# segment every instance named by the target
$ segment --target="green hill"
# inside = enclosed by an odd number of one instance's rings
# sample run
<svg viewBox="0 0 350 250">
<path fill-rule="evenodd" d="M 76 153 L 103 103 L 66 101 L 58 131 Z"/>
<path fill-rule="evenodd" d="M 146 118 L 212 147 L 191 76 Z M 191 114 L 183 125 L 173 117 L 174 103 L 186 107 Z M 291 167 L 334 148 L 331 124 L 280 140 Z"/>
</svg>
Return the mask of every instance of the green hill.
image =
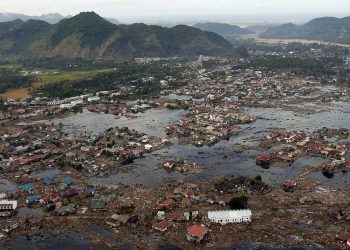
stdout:
<svg viewBox="0 0 350 250">
<path fill-rule="evenodd" d="M 158 26 L 149 26 L 144 24 L 122 25 L 116 25 L 109 22 L 93 12 L 83 12 L 71 18 L 61 20 L 59 23 L 52 25 L 43 21 L 38 21 L 30 20 L 25 22 L 17 20 L 5 23 L 0 23 L 0 56 L 11 56 L 31 58 L 50 58 L 54 57 L 75 58 L 94 58 L 127 60 L 135 57 L 156 56 L 175 56 L 210 55 L 220 55 L 233 54 L 234 50 L 231 44 L 219 35 L 209 32 L 205 32 L 195 28 L 182 25 L 171 28 L 165 28 Z"/>
<path fill-rule="evenodd" d="M 222 36 L 227 37 L 234 37 L 247 34 L 251 34 L 255 32 L 248 29 L 240 28 L 239 26 L 221 23 L 211 22 L 207 22 L 205 23 L 198 23 L 193 26 L 194 27 L 200 29 L 204 31 L 214 32 Z"/>
<path fill-rule="evenodd" d="M 341 18 L 327 17 L 313 19 L 304 25 L 300 26 L 291 23 L 269 28 L 263 33 L 260 36 L 263 38 L 286 39 L 301 39 L 316 40 L 320 40 L 339 43 L 350 44 L 350 17 Z"/>
</svg>

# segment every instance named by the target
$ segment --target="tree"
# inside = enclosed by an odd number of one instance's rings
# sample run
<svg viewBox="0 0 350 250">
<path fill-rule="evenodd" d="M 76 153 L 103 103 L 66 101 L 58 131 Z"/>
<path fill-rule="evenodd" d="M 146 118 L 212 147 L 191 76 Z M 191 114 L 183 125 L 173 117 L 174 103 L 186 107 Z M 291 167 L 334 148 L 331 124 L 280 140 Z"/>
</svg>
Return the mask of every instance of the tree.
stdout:
<svg viewBox="0 0 350 250">
<path fill-rule="evenodd" d="M 255 180 L 260 181 L 262 181 L 262 177 L 259 175 L 255 177 Z"/>
<path fill-rule="evenodd" d="M 249 197 L 245 196 L 239 196 L 241 197 L 235 197 L 233 198 L 229 201 L 229 205 L 231 209 L 246 209 L 248 206 L 248 201 Z"/>
</svg>

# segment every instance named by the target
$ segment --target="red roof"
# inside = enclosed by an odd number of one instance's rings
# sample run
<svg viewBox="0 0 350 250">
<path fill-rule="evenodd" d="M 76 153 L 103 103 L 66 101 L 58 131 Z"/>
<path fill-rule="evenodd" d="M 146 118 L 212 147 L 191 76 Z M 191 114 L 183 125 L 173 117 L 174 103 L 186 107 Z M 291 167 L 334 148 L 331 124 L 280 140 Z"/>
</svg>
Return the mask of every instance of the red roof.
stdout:
<svg viewBox="0 0 350 250">
<path fill-rule="evenodd" d="M 350 166 L 350 159 L 347 159 L 345 162 L 346 165 L 349 166 Z"/>
<path fill-rule="evenodd" d="M 153 228 L 160 231 L 164 231 L 168 229 L 170 227 L 174 225 L 174 223 L 166 221 L 161 221 L 163 222 L 156 223 L 152 225 Z"/>
<path fill-rule="evenodd" d="M 52 193 L 54 194 L 50 194 L 43 198 L 43 200 L 44 202 L 55 201 L 59 199 L 60 199 L 61 195 L 58 193 Z"/>
<path fill-rule="evenodd" d="M 261 155 L 258 155 L 256 158 L 256 160 L 261 161 L 269 161 L 276 156 L 276 152 L 274 152 L 270 153 Z"/>
<path fill-rule="evenodd" d="M 294 181 L 288 180 L 284 182 L 284 187 L 287 188 L 293 188 L 296 184 Z"/>
<path fill-rule="evenodd" d="M 185 217 L 183 213 L 181 212 L 173 212 L 175 213 L 170 213 L 166 214 L 166 218 L 172 221 L 184 221 L 185 219 Z"/>
<path fill-rule="evenodd" d="M 286 155 L 281 155 L 280 154 L 279 159 L 283 161 L 287 161 L 287 162 L 292 160 L 292 158 L 290 156 Z"/>
<path fill-rule="evenodd" d="M 311 144 L 307 146 L 307 151 L 310 151 L 312 153 L 317 154 L 321 152 L 321 145 L 319 144 Z"/>
<path fill-rule="evenodd" d="M 329 156 L 334 157 L 342 154 L 342 150 L 338 149 L 333 149 L 329 151 Z"/>
<path fill-rule="evenodd" d="M 156 205 L 155 209 L 159 210 L 163 209 L 168 210 L 172 209 L 175 203 L 176 202 L 172 199 L 168 199 L 163 202 L 164 203 L 158 204 Z"/>
<path fill-rule="evenodd" d="M 193 236 L 196 236 L 201 237 L 207 234 L 208 232 L 208 228 L 204 226 L 203 226 L 193 225 L 195 226 L 191 226 L 187 228 L 188 235 L 189 234 Z"/>
</svg>

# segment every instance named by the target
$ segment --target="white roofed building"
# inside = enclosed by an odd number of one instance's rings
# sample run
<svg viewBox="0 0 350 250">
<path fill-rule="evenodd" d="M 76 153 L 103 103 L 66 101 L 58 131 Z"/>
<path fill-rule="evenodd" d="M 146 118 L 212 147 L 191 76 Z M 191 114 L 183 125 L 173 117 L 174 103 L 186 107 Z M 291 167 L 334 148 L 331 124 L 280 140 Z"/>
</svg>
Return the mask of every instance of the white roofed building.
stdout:
<svg viewBox="0 0 350 250">
<path fill-rule="evenodd" d="M 18 205 L 17 201 L 4 200 L 0 200 L 0 211 L 7 210 L 16 210 Z"/>
<path fill-rule="evenodd" d="M 100 97 L 96 96 L 91 96 L 93 97 L 88 97 L 87 101 L 90 102 L 95 102 L 100 101 Z"/>
<path fill-rule="evenodd" d="M 211 222 L 223 224 L 232 223 L 251 222 L 252 213 L 251 210 L 247 209 L 245 210 L 235 210 L 215 211 L 209 211 L 208 213 L 208 217 Z"/>
</svg>

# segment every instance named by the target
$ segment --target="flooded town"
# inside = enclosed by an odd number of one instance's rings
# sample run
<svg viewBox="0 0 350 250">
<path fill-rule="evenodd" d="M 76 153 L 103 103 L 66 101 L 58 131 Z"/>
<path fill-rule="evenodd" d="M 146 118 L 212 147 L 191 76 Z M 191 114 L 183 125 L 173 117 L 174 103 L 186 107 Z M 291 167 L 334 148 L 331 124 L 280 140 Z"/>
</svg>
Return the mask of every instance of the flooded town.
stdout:
<svg viewBox="0 0 350 250">
<path fill-rule="evenodd" d="M 83 94 L 63 98 L 51 97 L 39 88 L 23 98 L 3 98 L 1 102 L 0 121 L 0 249 L 43 249 L 47 248 L 74 249 L 78 247 L 101 249 L 283 249 L 348 249 L 350 245 L 349 169 L 350 165 L 350 88 L 341 79 L 340 71 L 349 70 L 350 53 L 347 49 L 342 51 L 344 57 L 335 62 L 331 61 L 339 48 L 311 44 L 303 46 L 303 52 L 287 46 L 275 45 L 281 50 L 277 54 L 275 47 L 249 50 L 250 58 L 207 57 L 203 56 L 190 59 L 176 58 L 139 58 L 132 63 L 136 69 L 148 66 L 178 70 L 165 70 L 169 75 L 156 74 L 150 70 L 145 70 L 135 80 L 115 81 L 112 89 L 93 91 L 85 90 Z M 316 60 L 316 65 L 282 67 L 283 59 Z M 272 52 L 282 60 L 272 67 L 260 65 L 259 61 L 268 58 Z"/>
</svg>

